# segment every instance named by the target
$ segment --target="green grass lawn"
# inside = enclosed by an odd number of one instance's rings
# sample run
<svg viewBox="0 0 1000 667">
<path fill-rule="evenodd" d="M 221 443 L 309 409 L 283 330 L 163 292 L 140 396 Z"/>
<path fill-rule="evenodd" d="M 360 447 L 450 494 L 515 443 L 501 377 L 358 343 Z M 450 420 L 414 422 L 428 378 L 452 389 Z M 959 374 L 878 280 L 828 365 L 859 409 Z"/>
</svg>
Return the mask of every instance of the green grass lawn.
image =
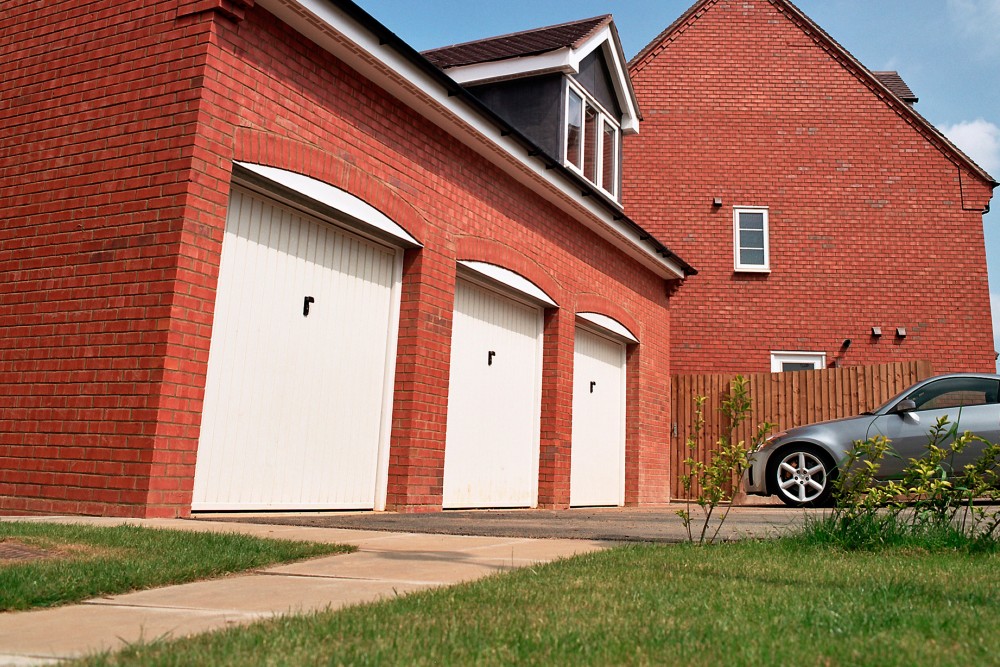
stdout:
<svg viewBox="0 0 1000 667">
<path fill-rule="evenodd" d="M 849 552 L 787 540 L 725 544 L 702 548 L 686 545 L 628 546 L 500 575 L 464 585 L 413 594 L 394 600 L 302 617 L 290 617 L 184 640 L 133 647 L 120 654 L 93 658 L 85 664 L 160 665 L 621 665 L 626 664 L 719 665 L 1000 665 L 1000 558 L 996 553 L 972 555 L 949 551 L 931 553 L 918 549 L 889 549 L 878 552 Z"/>
<path fill-rule="evenodd" d="M 348 546 L 256 538 L 233 533 L 225 534 L 150 529 L 133 526 L 102 527 L 32 522 L 0 521 L 0 545 L 46 553 L 46 557 L 33 560 L 0 562 L 0 612 L 59 605 L 98 596 L 216 577 L 249 569 L 326 554 L 353 551 L 354 547 Z"/>
</svg>

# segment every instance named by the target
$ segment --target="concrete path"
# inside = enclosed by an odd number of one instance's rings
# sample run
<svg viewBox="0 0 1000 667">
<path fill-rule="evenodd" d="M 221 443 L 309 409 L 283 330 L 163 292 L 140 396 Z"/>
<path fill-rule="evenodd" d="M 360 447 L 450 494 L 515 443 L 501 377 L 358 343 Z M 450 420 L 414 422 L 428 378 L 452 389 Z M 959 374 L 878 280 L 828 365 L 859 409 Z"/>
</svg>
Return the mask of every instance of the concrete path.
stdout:
<svg viewBox="0 0 1000 667">
<path fill-rule="evenodd" d="M 26 520 L 76 522 L 97 525 L 136 524 L 153 527 L 245 533 L 267 537 L 353 544 L 360 548 L 357 553 L 319 558 L 230 577 L 89 600 L 80 604 L 39 611 L 0 613 L 0 666 L 45 665 L 103 650 L 120 648 L 128 643 L 188 635 L 285 614 L 340 607 L 479 578 L 489 574 L 605 548 L 611 543 L 589 540 L 543 539 L 382 532 L 346 529 L 218 522 L 203 520 L 152 520 L 64 517 Z"/>
</svg>

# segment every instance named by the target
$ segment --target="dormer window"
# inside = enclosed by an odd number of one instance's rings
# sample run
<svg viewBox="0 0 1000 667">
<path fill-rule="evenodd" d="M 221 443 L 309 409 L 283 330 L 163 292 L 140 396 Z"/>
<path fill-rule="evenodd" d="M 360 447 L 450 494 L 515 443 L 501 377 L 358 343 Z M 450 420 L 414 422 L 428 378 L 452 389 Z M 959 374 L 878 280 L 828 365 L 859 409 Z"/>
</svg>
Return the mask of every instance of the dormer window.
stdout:
<svg viewBox="0 0 1000 667">
<path fill-rule="evenodd" d="M 544 155 L 547 169 L 554 161 L 593 185 L 583 195 L 598 191 L 620 206 L 621 159 L 623 135 L 638 133 L 640 114 L 621 45 L 611 15 L 597 17 L 459 44 L 422 52 L 429 61 L 440 68 L 503 120 L 515 128 L 535 145 L 528 150 L 531 156 Z"/>
<path fill-rule="evenodd" d="M 620 128 L 611 115 L 580 87 L 570 81 L 568 85 L 566 100 L 565 163 L 613 197 L 617 198 L 620 145 Z"/>
</svg>

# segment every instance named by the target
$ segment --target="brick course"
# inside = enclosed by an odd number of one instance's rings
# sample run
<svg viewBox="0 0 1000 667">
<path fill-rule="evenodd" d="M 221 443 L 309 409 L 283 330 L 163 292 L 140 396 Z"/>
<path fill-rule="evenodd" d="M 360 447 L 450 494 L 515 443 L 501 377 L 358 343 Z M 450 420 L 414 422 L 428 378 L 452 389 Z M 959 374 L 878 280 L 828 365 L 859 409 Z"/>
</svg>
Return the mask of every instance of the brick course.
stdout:
<svg viewBox="0 0 1000 667">
<path fill-rule="evenodd" d="M 991 197 L 991 185 L 856 63 L 782 1 L 709 0 L 640 53 L 629 66 L 644 118 L 640 134 L 626 138 L 623 171 L 625 212 L 700 270 L 671 299 L 672 333 L 671 363 L 675 373 L 770 371 L 770 351 L 825 351 L 828 363 L 855 365 L 928 358 L 936 371 L 994 371 L 994 353 L 981 212 Z M 734 272 L 733 206 L 769 207 L 770 275 Z M 894 338 L 895 327 L 906 327 L 906 339 Z M 881 340 L 869 336 L 872 326 L 882 327 Z M 845 338 L 853 342 L 845 352 L 840 349 Z M 722 197 L 723 206 L 713 207 L 713 198 Z"/>
<path fill-rule="evenodd" d="M 669 387 L 668 310 L 664 282 L 535 193 L 253 3 L 222 0 L 154 3 L 95 1 L 87 3 L 16 2 L 2 14 L 0 32 L 8 36 L 0 66 L 0 166 L 7 219 L 0 233 L 0 513 L 72 513 L 139 516 L 183 516 L 189 513 L 218 269 L 233 160 L 245 160 L 305 174 L 340 187 L 385 213 L 424 243 L 423 250 L 405 252 L 387 505 L 406 512 L 440 509 L 454 279 L 457 259 L 491 260 L 536 281 L 561 304 L 546 317 L 540 504 L 560 508 L 568 502 L 574 312 L 615 304 L 607 313 L 636 328 L 643 345 L 629 353 L 628 503 L 666 501 Z"/>
</svg>

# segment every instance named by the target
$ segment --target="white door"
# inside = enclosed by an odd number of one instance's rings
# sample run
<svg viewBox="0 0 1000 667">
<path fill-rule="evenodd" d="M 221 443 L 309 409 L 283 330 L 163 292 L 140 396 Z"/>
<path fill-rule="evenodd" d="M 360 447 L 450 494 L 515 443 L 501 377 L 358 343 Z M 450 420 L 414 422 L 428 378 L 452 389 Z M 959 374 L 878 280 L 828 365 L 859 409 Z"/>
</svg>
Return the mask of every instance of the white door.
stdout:
<svg viewBox="0 0 1000 667">
<path fill-rule="evenodd" d="M 624 504 L 625 424 L 625 345 L 578 327 L 575 338 L 573 414 L 572 426 L 570 504 L 574 506 L 615 506 Z"/>
<path fill-rule="evenodd" d="M 443 493 L 443 507 L 534 507 L 537 503 L 540 408 L 542 312 L 539 308 L 529 306 L 479 286 L 461 280 L 456 284 L 455 307 L 452 340 Z"/>
<path fill-rule="evenodd" d="M 374 508 L 377 478 L 387 442 L 388 410 L 387 379 L 392 375 L 399 277 L 397 252 L 245 190 L 233 189 L 223 244 L 195 478 L 193 510 Z"/>
</svg>

